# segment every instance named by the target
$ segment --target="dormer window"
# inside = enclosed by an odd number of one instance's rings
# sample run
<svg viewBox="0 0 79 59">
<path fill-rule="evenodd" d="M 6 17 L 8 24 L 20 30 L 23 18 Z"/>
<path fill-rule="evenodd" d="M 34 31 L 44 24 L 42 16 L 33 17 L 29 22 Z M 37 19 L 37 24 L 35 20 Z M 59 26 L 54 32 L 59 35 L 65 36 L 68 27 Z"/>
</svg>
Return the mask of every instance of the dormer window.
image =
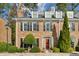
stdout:
<svg viewBox="0 0 79 59">
<path fill-rule="evenodd" d="M 55 14 L 56 18 L 62 18 L 62 11 L 56 11 L 56 16 Z"/>
<path fill-rule="evenodd" d="M 52 13 L 49 11 L 45 11 L 45 18 L 52 18 Z"/>
<path fill-rule="evenodd" d="M 32 18 L 38 18 L 38 12 L 36 11 L 32 11 L 31 16 L 32 14 Z"/>
<path fill-rule="evenodd" d="M 42 10 L 41 12 L 38 12 L 38 18 L 45 18 L 45 14 Z"/>
<path fill-rule="evenodd" d="M 72 11 L 67 11 L 67 14 L 68 18 L 73 18 L 74 16 L 74 12 Z"/>
</svg>

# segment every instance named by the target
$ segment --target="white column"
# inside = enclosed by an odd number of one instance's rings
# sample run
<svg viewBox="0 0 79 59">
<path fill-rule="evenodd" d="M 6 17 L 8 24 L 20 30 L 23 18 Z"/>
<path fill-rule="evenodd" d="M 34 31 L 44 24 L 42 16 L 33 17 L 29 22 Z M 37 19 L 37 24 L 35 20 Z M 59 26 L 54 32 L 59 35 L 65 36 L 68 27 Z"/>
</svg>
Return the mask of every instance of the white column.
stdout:
<svg viewBox="0 0 79 59">
<path fill-rule="evenodd" d="M 52 36 L 51 41 L 51 46 L 53 49 L 54 45 L 54 40 Z"/>
<path fill-rule="evenodd" d="M 44 45 L 45 50 L 46 48 L 46 39 L 43 40 L 44 44 L 43 42 Z"/>
<path fill-rule="evenodd" d="M 46 48 L 45 43 L 46 42 L 44 38 L 42 38 L 42 48 L 45 49 Z"/>
<path fill-rule="evenodd" d="M 52 39 L 50 37 L 49 40 L 49 47 L 50 49 L 52 45 L 51 44 Z"/>
<path fill-rule="evenodd" d="M 18 36 L 19 32 L 18 34 L 19 28 L 19 24 L 20 23 L 16 22 L 16 47 L 20 48 L 18 47 L 20 47 L 20 43 L 19 34 Z"/>
<path fill-rule="evenodd" d="M 44 48 L 43 39 L 42 37 L 42 50 Z"/>
</svg>

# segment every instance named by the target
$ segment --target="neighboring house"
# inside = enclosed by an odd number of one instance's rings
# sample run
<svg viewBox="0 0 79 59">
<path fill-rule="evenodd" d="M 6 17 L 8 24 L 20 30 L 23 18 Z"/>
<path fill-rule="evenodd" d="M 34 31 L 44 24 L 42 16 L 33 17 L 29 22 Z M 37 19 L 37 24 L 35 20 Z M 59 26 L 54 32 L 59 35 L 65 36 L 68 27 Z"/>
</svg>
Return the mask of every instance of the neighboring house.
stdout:
<svg viewBox="0 0 79 59">
<path fill-rule="evenodd" d="M 34 13 L 32 18 L 29 18 L 23 17 L 23 10 L 19 9 L 17 11 L 17 15 L 18 17 L 17 18 L 13 18 L 14 21 L 16 21 L 16 46 L 20 48 L 20 47 L 24 48 L 23 39 L 24 41 L 25 36 L 26 36 L 30 33 L 32 33 L 36 39 L 37 41 L 38 47 L 41 49 L 49 49 L 55 47 L 57 44 L 60 32 L 61 28 L 62 30 L 63 22 L 63 17 L 60 16 L 62 16 L 61 12 L 59 13 L 55 12 L 57 13 L 56 17 L 58 18 L 51 18 L 50 15 L 51 17 L 50 13 L 47 12 L 44 16 L 47 18 L 42 17 L 44 18 L 37 18 L 38 15 Z M 75 47 L 77 45 L 79 38 L 79 19 L 73 18 L 73 13 L 72 12 L 68 12 L 68 14 L 67 14 L 69 18 L 69 25 L 70 31 L 71 41 L 71 45 L 73 45 Z M 54 28 L 56 29 L 53 29 Z"/>
<path fill-rule="evenodd" d="M 7 23 L 3 20 L 5 19 L 0 18 L 0 42 L 4 42 L 11 43 L 11 30 L 8 26 L 8 31 L 5 25 Z"/>
</svg>

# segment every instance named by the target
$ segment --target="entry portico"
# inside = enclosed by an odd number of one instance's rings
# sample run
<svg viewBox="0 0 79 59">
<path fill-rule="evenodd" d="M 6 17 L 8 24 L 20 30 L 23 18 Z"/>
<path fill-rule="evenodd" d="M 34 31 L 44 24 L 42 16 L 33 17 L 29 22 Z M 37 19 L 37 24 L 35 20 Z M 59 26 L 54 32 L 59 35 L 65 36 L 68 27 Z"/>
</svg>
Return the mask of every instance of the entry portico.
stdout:
<svg viewBox="0 0 79 59">
<path fill-rule="evenodd" d="M 54 41 L 52 37 L 43 36 L 42 41 L 42 48 L 44 49 L 48 49 L 49 51 L 49 49 L 54 47 Z"/>
</svg>

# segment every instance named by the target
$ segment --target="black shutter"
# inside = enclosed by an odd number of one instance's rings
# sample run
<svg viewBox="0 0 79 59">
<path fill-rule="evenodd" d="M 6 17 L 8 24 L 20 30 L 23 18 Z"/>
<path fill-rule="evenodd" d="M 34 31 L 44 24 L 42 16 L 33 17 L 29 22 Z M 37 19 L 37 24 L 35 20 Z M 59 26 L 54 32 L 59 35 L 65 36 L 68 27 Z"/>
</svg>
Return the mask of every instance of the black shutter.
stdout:
<svg viewBox="0 0 79 59">
<path fill-rule="evenodd" d="M 23 31 L 22 21 L 20 24 L 20 30 Z"/>
</svg>

